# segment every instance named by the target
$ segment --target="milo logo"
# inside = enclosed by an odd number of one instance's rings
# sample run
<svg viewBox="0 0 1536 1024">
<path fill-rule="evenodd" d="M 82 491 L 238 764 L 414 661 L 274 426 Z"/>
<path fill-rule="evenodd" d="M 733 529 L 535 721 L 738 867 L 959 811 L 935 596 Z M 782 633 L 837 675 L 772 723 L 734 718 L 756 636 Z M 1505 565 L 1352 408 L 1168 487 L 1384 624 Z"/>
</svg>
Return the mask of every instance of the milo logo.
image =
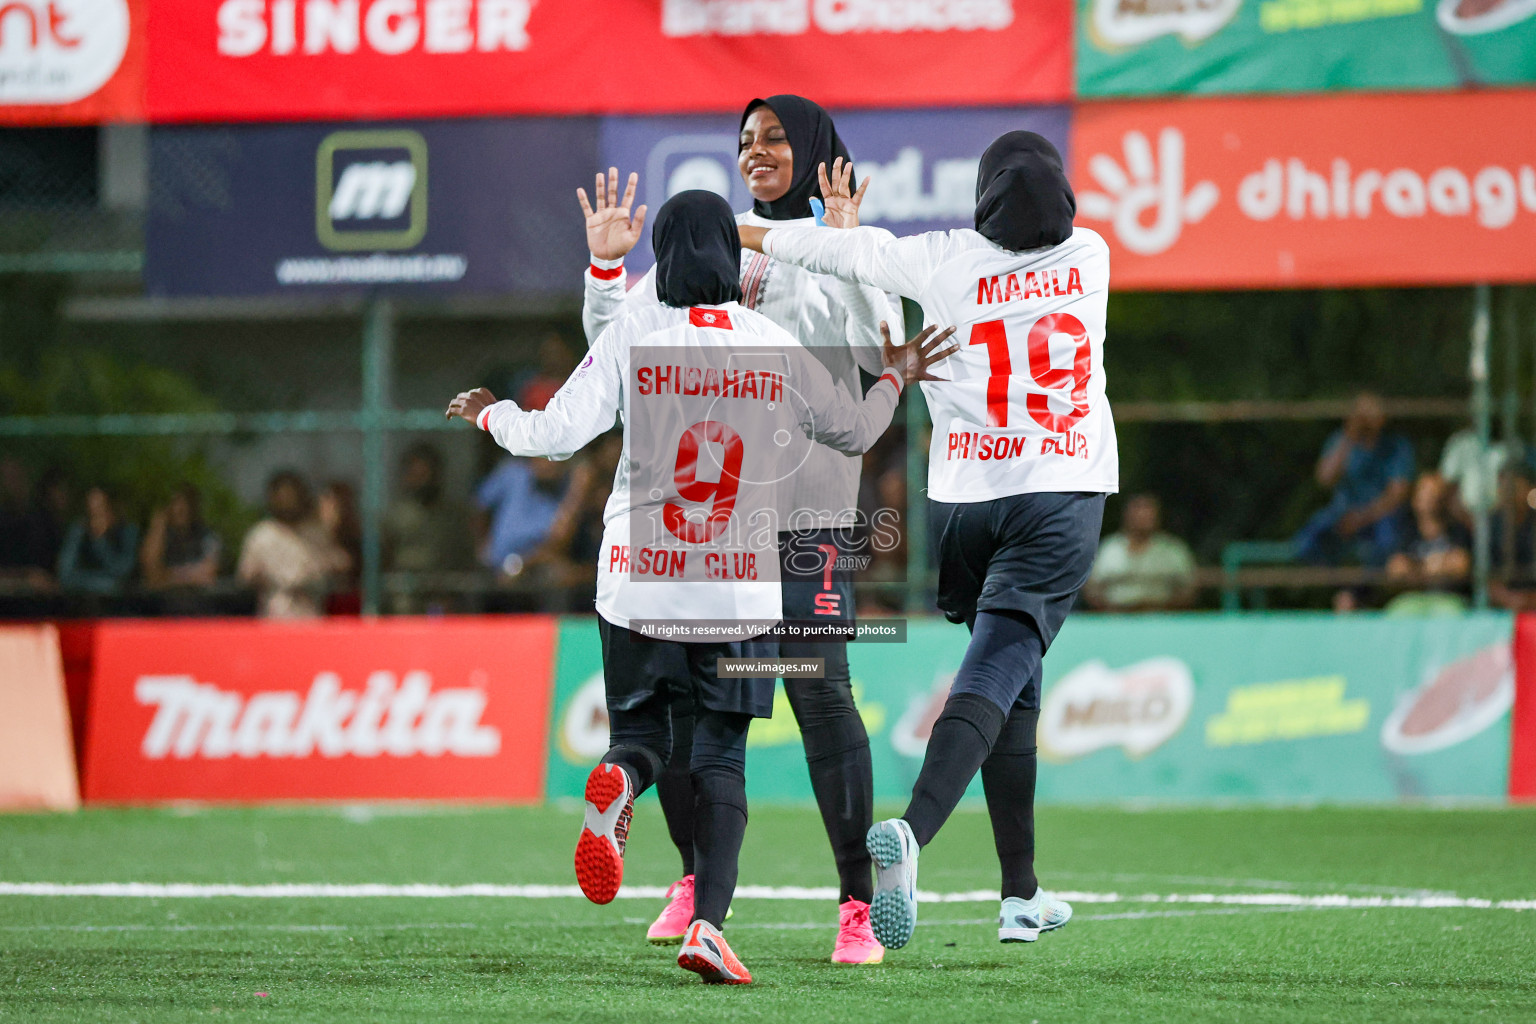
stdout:
<svg viewBox="0 0 1536 1024">
<path fill-rule="evenodd" d="M 1189 716 L 1194 696 L 1193 676 L 1185 663 L 1174 657 L 1154 657 L 1116 671 L 1097 659 L 1079 666 L 1060 678 L 1044 697 L 1037 736 L 1042 757 L 1058 761 L 1073 759 L 1108 747 L 1121 747 L 1129 757 L 1142 757 L 1156 749 L 1178 732 Z"/>
</svg>

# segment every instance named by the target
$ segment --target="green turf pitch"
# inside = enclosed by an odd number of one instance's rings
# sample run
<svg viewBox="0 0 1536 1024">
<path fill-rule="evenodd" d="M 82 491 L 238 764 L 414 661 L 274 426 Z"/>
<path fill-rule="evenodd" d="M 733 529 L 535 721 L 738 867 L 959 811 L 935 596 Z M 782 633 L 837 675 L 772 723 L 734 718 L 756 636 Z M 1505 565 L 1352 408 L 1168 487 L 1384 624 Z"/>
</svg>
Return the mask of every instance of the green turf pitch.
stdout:
<svg viewBox="0 0 1536 1024">
<path fill-rule="evenodd" d="M 1495 909 L 1301 909 L 1132 902 L 1131 894 L 1280 892 L 1364 896 L 1435 892 L 1502 900 L 1536 899 L 1536 811 L 1491 809 L 1127 810 L 1049 808 L 1040 813 L 1040 872 L 1047 886 L 1128 897 L 1123 903 L 1080 903 L 1072 925 L 1029 946 L 996 943 L 994 903 L 926 904 L 913 942 L 878 966 L 850 969 L 829 964 L 836 908 L 822 902 L 740 899 L 726 933 L 758 981 L 750 988 L 705 988 L 642 938 L 657 902 L 622 899 L 604 908 L 571 898 L 143 899 L 66 896 L 0 896 L 0 1021 L 302 1021 L 717 1022 L 747 1020 L 810 1022 L 1303 1021 L 1536 1021 L 1536 912 Z M 577 809 L 364 809 L 91 811 L 73 816 L 0 816 L 0 882 L 383 883 L 572 883 L 569 855 L 581 820 Z M 754 808 L 742 868 L 743 885 L 831 885 L 830 856 L 814 809 Z M 997 874 L 985 815 L 966 809 L 923 855 L 920 887 L 942 893 L 992 887 Z M 678 871 L 653 802 L 636 813 L 627 882 L 665 886 Z"/>
</svg>

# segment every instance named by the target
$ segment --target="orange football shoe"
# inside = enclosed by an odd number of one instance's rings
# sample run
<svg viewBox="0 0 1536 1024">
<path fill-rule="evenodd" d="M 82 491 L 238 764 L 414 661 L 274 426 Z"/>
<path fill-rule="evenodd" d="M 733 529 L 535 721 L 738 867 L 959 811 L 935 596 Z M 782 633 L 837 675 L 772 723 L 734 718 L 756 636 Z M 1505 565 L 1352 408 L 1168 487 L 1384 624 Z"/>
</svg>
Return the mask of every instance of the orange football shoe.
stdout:
<svg viewBox="0 0 1536 1024">
<path fill-rule="evenodd" d="M 582 892 L 594 903 L 607 904 L 616 897 L 623 879 L 623 856 L 632 815 L 634 793 L 633 786 L 624 770 L 616 764 L 600 763 L 590 772 L 585 791 L 585 820 L 574 855 L 575 872 Z"/>
<path fill-rule="evenodd" d="M 753 978 L 734 954 L 720 932 L 706 921 L 696 920 L 688 927 L 678 959 L 679 966 L 698 974 L 706 984 L 750 984 Z"/>
</svg>

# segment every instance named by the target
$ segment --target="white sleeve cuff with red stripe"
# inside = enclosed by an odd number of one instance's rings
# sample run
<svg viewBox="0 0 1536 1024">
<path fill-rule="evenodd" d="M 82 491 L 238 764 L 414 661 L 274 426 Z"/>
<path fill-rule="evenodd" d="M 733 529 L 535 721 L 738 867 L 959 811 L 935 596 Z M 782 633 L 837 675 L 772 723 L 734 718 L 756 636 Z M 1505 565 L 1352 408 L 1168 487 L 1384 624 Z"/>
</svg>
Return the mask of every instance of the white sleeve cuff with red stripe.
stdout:
<svg viewBox="0 0 1536 1024">
<path fill-rule="evenodd" d="M 488 424 L 490 415 L 496 404 L 494 403 L 485 407 L 478 415 L 476 419 L 476 424 L 479 429 L 484 430 L 489 430 Z"/>
<path fill-rule="evenodd" d="M 880 378 L 881 381 L 889 380 L 893 385 L 899 397 L 903 389 L 903 380 L 901 375 L 892 367 L 887 367 L 882 374 Z"/>
<path fill-rule="evenodd" d="M 623 275 L 623 266 L 624 260 L 622 256 L 615 259 L 603 259 L 592 256 L 588 272 L 597 280 L 607 281 L 616 279 Z"/>
</svg>

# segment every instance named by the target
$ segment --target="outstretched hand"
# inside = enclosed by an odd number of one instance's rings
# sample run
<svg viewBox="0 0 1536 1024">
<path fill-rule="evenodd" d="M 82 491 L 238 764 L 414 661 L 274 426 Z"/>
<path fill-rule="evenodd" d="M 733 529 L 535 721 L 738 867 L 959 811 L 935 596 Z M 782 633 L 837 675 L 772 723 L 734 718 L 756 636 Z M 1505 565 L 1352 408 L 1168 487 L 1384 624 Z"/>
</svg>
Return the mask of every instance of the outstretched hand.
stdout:
<svg viewBox="0 0 1536 1024">
<path fill-rule="evenodd" d="M 478 388 L 470 391 L 459 393 L 450 403 L 446 412 L 446 419 L 461 418 L 478 427 L 478 417 L 483 410 L 497 401 L 492 393 L 486 388 Z"/>
<path fill-rule="evenodd" d="M 881 320 L 880 329 L 883 340 L 882 349 L 882 362 L 885 367 L 895 369 L 902 375 L 905 385 L 918 381 L 942 381 L 946 379 L 928 374 L 928 368 L 947 358 L 958 350 L 958 344 L 953 344 L 940 348 L 954 335 L 956 328 L 952 326 L 940 331 L 935 324 L 926 327 L 904 345 L 898 347 L 893 342 L 887 322 Z"/>
<path fill-rule="evenodd" d="M 647 208 L 642 204 L 630 214 L 638 183 L 638 174 L 631 172 L 621 199 L 619 193 L 617 167 L 610 167 L 605 178 L 601 172 L 595 176 L 594 196 L 591 202 L 584 189 L 578 188 L 577 195 L 584 214 L 589 251 L 596 258 L 610 260 L 624 257 L 637 244 L 642 234 Z"/>
<path fill-rule="evenodd" d="M 819 183 L 825 207 L 822 219 L 824 225 L 835 228 L 853 228 L 859 226 L 859 210 L 871 179 L 866 177 L 855 192 L 850 190 L 853 167 L 852 161 L 838 156 L 833 163 L 830 176 L 825 162 L 818 166 Z"/>
</svg>

